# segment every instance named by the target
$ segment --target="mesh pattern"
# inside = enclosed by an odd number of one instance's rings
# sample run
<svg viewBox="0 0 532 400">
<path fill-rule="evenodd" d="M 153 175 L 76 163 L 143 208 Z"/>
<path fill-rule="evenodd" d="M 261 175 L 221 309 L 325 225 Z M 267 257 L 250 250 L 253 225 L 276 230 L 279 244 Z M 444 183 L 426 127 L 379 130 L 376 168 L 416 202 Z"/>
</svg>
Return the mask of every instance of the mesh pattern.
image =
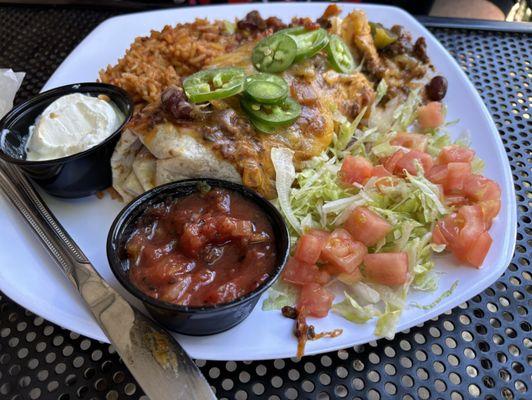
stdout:
<svg viewBox="0 0 532 400">
<path fill-rule="evenodd" d="M 520 34 L 440 29 L 431 30 L 458 61 L 480 92 L 495 120 L 511 163 L 517 196 L 518 212 L 518 228 L 516 252 L 511 264 L 501 279 L 478 296 L 437 318 L 397 335 L 393 341 L 386 340 L 323 355 L 306 357 L 300 361 L 293 359 L 250 362 L 197 362 L 220 398 L 243 400 L 257 398 L 277 400 L 311 398 L 379 399 L 392 396 L 401 399 L 459 399 L 474 398 L 497 399 L 530 399 L 532 334 L 529 314 L 532 277 L 530 265 L 532 241 L 530 176 L 532 160 L 530 105 L 532 101 L 530 60 L 531 36 Z M 49 323 L 18 306 L 0 293 L 0 398 L 9 400 L 22 399 L 146 399 L 142 392 L 111 346 L 85 338 Z M 100 22 L 113 13 L 74 9 L 53 9 L 0 7 L 0 65 L 29 72 L 17 101 L 21 101 L 36 93 L 75 45 Z"/>
</svg>

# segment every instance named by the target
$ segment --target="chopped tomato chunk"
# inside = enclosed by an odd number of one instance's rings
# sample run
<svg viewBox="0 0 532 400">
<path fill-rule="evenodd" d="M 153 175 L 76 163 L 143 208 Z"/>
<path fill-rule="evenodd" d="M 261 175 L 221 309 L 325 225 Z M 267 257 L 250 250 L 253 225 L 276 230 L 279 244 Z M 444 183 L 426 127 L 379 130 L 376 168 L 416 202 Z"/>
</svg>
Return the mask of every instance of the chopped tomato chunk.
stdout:
<svg viewBox="0 0 532 400">
<path fill-rule="evenodd" d="M 501 204 L 501 191 L 499 185 L 495 182 L 481 175 L 474 174 L 467 177 L 464 182 L 464 193 L 468 198 L 470 200 L 477 203 L 482 208 L 487 226 L 491 226 L 492 219 L 496 217 L 500 210 Z"/>
<path fill-rule="evenodd" d="M 304 285 L 310 283 L 317 283 L 324 284 L 328 282 L 330 278 L 328 273 L 319 269 L 315 264 L 308 264 L 291 257 L 288 261 L 286 266 L 283 271 L 282 277 L 284 281 L 297 285 Z"/>
<path fill-rule="evenodd" d="M 423 106 L 418 109 L 418 123 L 422 129 L 433 129 L 441 126 L 444 122 L 443 110 L 441 102 L 430 102 Z"/>
<path fill-rule="evenodd" d="M 458 240 L 460 245 L 467 248 L 471 247 L 476 239 L 485 229 L 483 213 L 482 209 L 479 206 L 473 205 L 471 206 L 463 206 L 459 208 L 458 213 L 459 218 L 461 218 L 462 226 L 459 233 Z"/>
<path fill-rule="evenodd" d="M 303 286 L 299 298 L 297 308 L 301 314 L 321 318 L 326 317 L 332 305 L 334 298 L 333 294 L 323 287 L 316 283 L 310 283 Z"/>
<path fill-rule="evenodd" d="M 413 175 L 417 175 L 417 169 L 415 163 L 416 159 L 421 165 L 424 172 L 430 171 L 433 165 L 433 161 L 432 157 L 428 154 L 420 151 L 412 150 L 402 156 L 397 162 L 394 172 L 395 174 L 402 175 L 405 169 L 409 174 Z"/>
<path fill-rule="evenodd" d="M 443 148 L 438 156 L 438 163 L 443 164 L 447 164 L 453 162 L 470 162 L 474 159 L 475 152 L 471 149 L 456 145 L 451 145 Z"/>
<path fill-rule="evenodd" d="M 371 163 L 367 159 L 363 157 L 353 156 L 347 156 L 344 160 L 341 168 L 339 174 L 341 181 L 346 184 L 350 184 L 357 183 L 362 184 L 368 179 L 372 176 L 373 167 Z"/>
<path fill-rule="evenodd" d="M 471 175 L 471 166 L 469 162 L 452 162 L 447 165 L 447 178 L 445 182 L 443 182 L 444 190 L 446 194 L 459 194 L 463 193 L 464 182 L 469 175 Z"/>
<path fill-rule="evenodd" d="M 296 246 L 294 257 L 300 261 L 309 264 L 314 264 L 318 261 L 323 247 L 326 241 L 319 238 L 320 237 L 310 234 L 303 234 L 299 239 Z"/>
<path fill-rule="evenodd" d="M 395 172 L 397 165 L 398 161 L 406 154 L 406 150 L 398 150 L 393 154 L 385 159 L 383 163 L 384 168 L 393 174 Z"/>
<path fill-rule="evenodd" d="M 434 165 L 426 174 L 426 178 L 432 182 L 432 183 L 439 184 L 443 184 L 447 179 L 448 172 L 448 168 L 447 165 Z"/>
<path fill-rule="evenodd" d="M 422 134 L 403 132 L 405 133 L 399 133 L 389 142 L 393 145 L 400 146 L 408 148 L 412 150 L 416 150 L 424 152 L 426 151 L 428 143 L 428 138 L 426 135 Z"/>
<path fill-rule="evenodd" d="M 361 242 L 367 246 L 373 246 L 387 235 L 391 231 L 392 227 L 386 220 L 374 212 L 364 207 L 357 207 L 348 218 L 344 225 L 346 230 L 350 233 L 353 238 Z"/>
<path fill-rule="evenodd" d="M 408 264 L 408 255 L 404 252 L 399 252 L 395 253 L 385 253 L 367 254 L 364 258 L 364 262 L 363 273 L 372 281 L 385 285 L 392 286 L 404 284 L 407 280 Z"/>
<path fill-rule="evenodd" d="M 444 244 L 458 259 L 478 268 L 482 263 L 488 251 L 492 241 L 486 230 L 487 226 L 485 222 L 484 212 L 479 205 L 461 206 L 457 213 L 450 214 L 442 220 L 438 222 L 433 231 L 433 242 L 439 244 Z"/>
<path fill-rule="evenodd" d="M 445 196 L 445 197 L 444 201 L 447 206 L 452 207 L 456 207 L 469 204 L 469 200 L 464 196 L 460 195 L 448 195 L 450 196 Z"/>
<path fill-rule="evenodd" d="M 472 265 L 477 268 L 481 266 L 492 244 L 493 240 L 488 232 L 484 231 L 483 233 L 479 235 L 475 241 L 472 244 L 469 250 L 466 255 L 466 261 Z"/>
<path fill-rule="evenodd" d="M 386 169 L 383 165 L 378 165 L 372 168 L 372 176 L 375 177 L 385 177 L 392 176 L 391 172 Z"/>
<path fill-rule="evenodd" d="M 367 249 L 365 245 L 357 241 L 355 241 L 347 231 L 343 229 L 336 229 L 330 235 L 322 251 L 321 258 L 328 263 L 340 273 L 352 273 L 361 263 L 365 254 L 367 254 Z"/>
</svg>

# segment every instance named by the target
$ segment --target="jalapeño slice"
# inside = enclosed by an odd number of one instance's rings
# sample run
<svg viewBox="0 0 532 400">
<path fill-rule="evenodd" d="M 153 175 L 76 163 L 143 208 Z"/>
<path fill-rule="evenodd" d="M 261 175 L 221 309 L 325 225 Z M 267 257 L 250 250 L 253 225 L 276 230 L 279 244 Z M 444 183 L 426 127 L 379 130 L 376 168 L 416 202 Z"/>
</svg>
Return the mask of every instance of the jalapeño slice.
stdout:
<svg viewBox="0 0 532 400">
<path fill-rule="evenodd" d="M 328 59 L 332 67 L 337 71 L 343 73 L 347 73 L 352 72 L 355 67 L 355 63 L 353 57 L 349 48 L 345 43 L 339 36 L 335 35 L 331 35 L 327 47 Z"/>
<path fill-rule="evenodd" d="M 290 28 L 280 31 L 280 32 L 287 34 L 295 40 L 297 47 L 297 54 L 296 52 L 295 62 L 303 60 L 303 59 L 312 57 L 325 47 L 329 41 L 329 37 L 326 31 L 321 28 L 314 30 L 308 30 L 301 26 L 299 27 Z"/>
<path fill-rule="evenodd" d="M 282 102 L 288 95 L 288 85 L 284 79 L 275 75 L 264 73 L 263 73 L 250 76 L 246 78 L 245 87 L 245 94 L 254 101 L 266 104 L 274 104 Z"/>
<path fill-rule="evenodd" d="M 271 72 L 269 73 L 281 72 L 287 69 L 293 62 L 297 52 L 297 45 L 293 38 L 288 35 L 281 33 L 277 33 L 265 38 L 258 43 L 253 50 L 252 55 L 252 62 L 256 69 L 262 72 Z"/>
<path fill-rule="evenodd" d="M 244 69 L 231 67 L 229 68 L 219 68 L 203 70 L 187 77 L 183 82 L 183 88 L 189 100 L 195 103 L 200 103 L 212 100 L 221 99 L 236 95 L 242 91 L 244 86 L 245 74 Z"/>
<path fill-rule="evenodd" d="M 301 106 L 295 100 L 288 98 L 280 104 L 270 105 L 258 103 L 243 97 L 241 100 L 241 105 L 243 109 L 248 115 L 250 119 L 263 124 L 267 127 L 271 127 L 273 128 L 288 125 L 294 122 L 298 118 L 301 113 Z"/>
<path fill-rule="evenodd" d="M 272 134 L 276 132 L 278 128 L 269 125 L 261 122 L 253 118 L 250 118 L 250 121 L 252 125 L 253 125 L 255 129 L 263 133 L 270 134 Z"/>
</svg>

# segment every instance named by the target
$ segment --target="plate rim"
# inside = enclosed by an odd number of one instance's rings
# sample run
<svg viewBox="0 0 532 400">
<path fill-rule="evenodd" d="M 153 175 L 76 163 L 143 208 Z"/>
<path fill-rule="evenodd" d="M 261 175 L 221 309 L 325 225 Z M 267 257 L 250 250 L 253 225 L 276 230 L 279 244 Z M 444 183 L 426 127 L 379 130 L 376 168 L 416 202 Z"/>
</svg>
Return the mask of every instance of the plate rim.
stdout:
<svg viewBox="0 0 532 400">
<path fill-rule="evenodd" d="M 496 126 L 481 96 L 458 63 L 432 33 L 411 15 L 398 7 L 372 4 L 340 4 L 343 8 L 367 10 L 371 9 L 400 14 L 407 20 L 409 24 L 415 25 L 423 36 L 430 36 L 433 40 L 434 44 L 446 59 L 458 73 L 461 79 L 466 82 L 467 90 L 472 92 L 475 103 L 479 104 L 482 114 L 495 138 L 497 150 L 498 165 L 504 166 L 503 170 L 504 184 L 507 188 L 505 201 L 508 206 L 504 217 L 510 226 L 510 235 L 505 235 L 501 248 L 505 253 L 504 261 L 505 267 L 499 267 L 501 272 L 492 273 L 489 279 L 484 279 L 471 287 L 475 288 L 466 292 L 460 291 L 451 297 L 444 299 L 436 308 L 424 312 L 402 324 L 398 325 L 398 333 L 443 314 L 448 309 L 454 308 L 478 294 L 494 283 L 506 270 L 511 262 L 516 244 L 517 222 L 517 212 L 515 194 L 509 160 L 500 135 Z M 31 308 L 27 307 L 23 294 L 14 287 L 7 286 L 0 289 L 12 300 L 39 316 L 64 328 L 98 341 L 110 343 L 99 327 L 94 331 L 86 322 L 86 318 L 78 317 L 73 321 L 70 313 L 67 319 L 57 318 L 57 310 L 52 310 L 38 302 L 31 304 Z M 156 10 L 119 15 L 106 19 L 96 26 L 69 54 L 49 78 L 42 90 L 48 89 L 55 76 L 59 75 L 71 57 L 75 56 L 91 38 L 91 36 L 117 20 L 134 18 L 142 15 L 168 12 L 168 10 Z M 273 10 L 294 5 L 287 3 L 254 3 L 252 4 L 212 5 L 193 8 L 199 9 L 201 14 L 205 14 L 214 9 L 264 9 Z M 363 339 L 348 345 L 339 345 L 332 341 L 322 344 L 319 348 L 306 350 L 306 355 L 319 354 L 369 342 Z M 292 355 L 285 350 L 252 359 L 263 360 L 295 356 L 295 348 Z M 228 357 L 216 357 L 216 354 L 193 354 L 195 358 L 210 360 L 226 360 Z M 315 7 L 324 7 L 332 3 L 317 2 L 310 4 Z M 194 7 L 171 8 L 171 11 L 190 9 Z M 248 360 L 249 358 L 237 358 L 232 360 Z M 369 340 L 379 340 L 377 336 Z M 471 296 L 470 292 L 476 293 Z"/>
</svg>

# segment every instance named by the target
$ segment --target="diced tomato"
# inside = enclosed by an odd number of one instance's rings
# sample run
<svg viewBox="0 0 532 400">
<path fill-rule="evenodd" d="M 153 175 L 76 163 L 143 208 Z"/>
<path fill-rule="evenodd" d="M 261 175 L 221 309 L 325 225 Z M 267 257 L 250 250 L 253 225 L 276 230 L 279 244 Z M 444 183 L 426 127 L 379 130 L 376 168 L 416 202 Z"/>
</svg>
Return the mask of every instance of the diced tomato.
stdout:
<svg viewBox="0 0 532 400">
<path fill-rule="evenodd" d="M 452 207 L 456 207 L 469 204 L 469 200 L 464 196 L 460 195 L 448 195 L 450 196 L 445 196 L 445 197 L 444 201 L 447 206 Z"/>
<path fill-rule="evenodd" d="M 385 253 L 367 254 L 364 258 L 363 264 L 364 262 L 363 272 L 371 281 L 385 285 L 392 286 L 403 284 L 406 282 L 408 269 L 408 255 L 404 252 L 398 252 L 396 253 Z"/>
<path fill-rule="evenodd" d="M 464 183 L 465 179 L 471 174 L 471 167 L 470 163 L 466 162 L 452 162 L 447 165 L 447 178 L 443 184 L 445 193 L 448 194 L 459 194 L 463 193 Z"/>
<path fill-rule="evenodd" d="M 451 145 L 443 148 L 438 156 L 438 164 L 447 164 L 453 162 L 470 162 L 474 159 L 475 152 L 471 149 L 456 145 Z"/>
<path fill-rule="evenodd" d="M 501 191 L 499 185 L 495 182 L 480 175 L 470 175 L 464 182 L 464 194 L 472 201 L 478 203 L 483 210 L 486 224 L 490 227 L 492 219 L 496 217 L 500 210 L 501 204 Z"/>
<path fill-rule="evenodd" d="M 448 173 L 448 170 L 447 165 L 434 165 L 426 174 L 426 178 L 432 182 L 433 183 L 438 184 L 442 184 L 446 181 Z"/>
<path fill-rule="evenodd" d="M 481 175 L 475 174 L 469 175 L 464 183 L 464 193 L 471 201 L 475 202 L 479 202 L 489 200 L 500 200 L 500 189 L 497 183 Z"/>
<path fill-rule="evenodd" d="M 335 296 L 325 288 L 315 283 L 310 283 L 303 286 L 298 300 L 297 309 L 304 315 L 313 316 L 319 318 L 326 317 L 332 305 Z"/>
<path fill-rule="evenodd" d="M 483 231 L 485 231 L 485 227 L 483 213 L 482 209 L 476 205 L 469 206 L 463 206 L 459 208 L 458 213 L 459 218 L 461 218 L 462 224 L 458 238 L 459 245 L 467 249 L 471 247 L 474 242 Z"/>
<path fill-rule="evenodd" d="M 303 234 L 298 240 L 294 254 L 294 257 L 300 261 L 309 264 L 314 264 L 318 261 L 323 247 L 326 241 L 319 238 L 320 237 L 310 234 Z"/>
<path fill-rule="evenodd" d="M 409 174 L 413 175 L 417 175 L 417 169 L 415 164 L 415 160 L 418 160 L 422 167 L 423 171 L 430 171 L 433 165 L 433 159 L 429 154 L 415 150 L 411 150 L 398 160 L 394 172 L 396 174 L 402 175 L 405 169 Z"/>
<path fill-rule="evenodd" d="M 481 266 L 490 248 L 493 241 L 490 235 L 487 231 L 485 231 L 478 236 L 469 249 L 466 255 L 466 261 L 472 265 L 477 268 Z"/>
<path fill-rule="evenodd" d="M 143 280 L 153 285 L 162 285 L 170 283 L 177 280 L 176 277 L 186 273 L 192 271 L 196 265 L 194 261 L 189 259 L 183 255 L 178 253 L 172 253 L 159 258 L 150 265 L 149 269 L 135 268 L 138 270 L 142 271 L 145 275 Z"/>
<path fill-rule="evenodd" d="M 332 266 L 340 273 L 352 273 L 361 263 L 365 254 L 367 253 L 367 249 L 365 245 L 357 241 L 355 241 L 347 231 L 343 229 L 336 229 L 330 235 L 322 251 L 321 258 Z"/>
<path fill-rule="evenodd" d="M 186 223 L 183 229 L 183 233 L 180 239 L 180 245 L 181 249 L 187 256 L 194 257 L 200 250 L 204 248 L 208 241 L 206 237 L 201 233 L 201 229 L 198 223 Z"/>
<path fill-rule="evenodd" d="M 424 152 L 426 151 L 428 143 L 428 138 L 426 135 L 422 134 L 403 132 L 405 133 L 399 133 L 389 142 L 393 145 L 400 146 L 408 148 L 412 150 L 416 150 Z"/>
<path fill-rule="evenodd" d="M 288 261 L 286 266 L 283 271 L 282 277 L 284 281 L 297 285 L 304 285 L 310 283 L 317 283 L 324 284 L 328 282 L 330 278 L 326 272 L 322 271 L 314 264 L 308 264 L 300 261 L 295 258 L 291 257 Z"/>
<path fill-rule="evenodd" d="M 403 157 L 406 153 L 406 151 L 402 150 L 398 150 L 393 154 L 385 159 L 383 163 L 384 168 L 393 174 L 396 169 L 397 164 Z"/>
<path fill-rule="evenodd" d="M 351 184 L 356 183 L 363 184 L 366 180 L 370 178 L 372 174 L 373 166 L 366 158 L 357 156 L 347 156 L 344 160 L 341 167 L 339 174 L 341 181 L 345 184 Z"/>
<path fill-rule="evenodd" d="M 439 244 L 446 244 L 447 247 L 458 259 L 476 267 L 480 266 L 491 244 L 491 237 L 487 234 L 483 211 L 479 205 L 472 205 L 470 206 L 461 206 L 458 212 L 447 216 L 442 220 L 438 222 L 433 231 L 433 242 Z"/>
<path fill-rule="evenodd" d="M 343 283 L 348 285 L 352 285 L 362 279 L 362 275 L 358 266 L 352 273 L 346 274 L 348 273 L 343 273 L 339 275 L 338 276 L 337 278 Z"/>
<path fill-rule="evenodd" d="M 372 176 L 375 177 L 385 177 L 392 176 L 392 173 L 386 169 L 383 165 L 378 165 L 372 168 Z"/>
<path fill-rule="evenodd" d="M 433 239 L 434 243 L 439 244 L 443 244 L 447 245 L 451 244 L 456 243 L 461 225 L 458 220 L 458 213 L 453 213 L 448 215 L 438 222 L 435 227 L 433 231 Z"/>
<path fill-rule="evenodd" d="M 345 229 L 349 232 L 354 239 L 359 241 L 368 246 L 373 246 L 387 235 L 391 231 L 392 227 L 386 220 L 374 212 L 364 207 L 358 207 L 353 211 L 344 224 Z"/>
<path fill-rule="evenodd" d="M 442 224 L 441 220 L 434 228 L 432 234 L 432 242 L 438 245 L 448 245 L 449 242 L 444 234 L 444 232 L 441 228 L 441 222 Z"/>
<path fill-rule="evenodd" d="M 443 110 L 441 102 L 430 102 L 425 105 L 419 108 L 417 117 L 419 125 L 423 129 L 433 129 L 441 126 L 444 122 Z"/>
<path fill-rule="evenodd" d="M 324 244 L 328 238 L 330 234 L 330 233 L 324 230 L 318 229 L 310 229 L 305 233 L 316 237 L 321 240 Z"/>
</svg>

